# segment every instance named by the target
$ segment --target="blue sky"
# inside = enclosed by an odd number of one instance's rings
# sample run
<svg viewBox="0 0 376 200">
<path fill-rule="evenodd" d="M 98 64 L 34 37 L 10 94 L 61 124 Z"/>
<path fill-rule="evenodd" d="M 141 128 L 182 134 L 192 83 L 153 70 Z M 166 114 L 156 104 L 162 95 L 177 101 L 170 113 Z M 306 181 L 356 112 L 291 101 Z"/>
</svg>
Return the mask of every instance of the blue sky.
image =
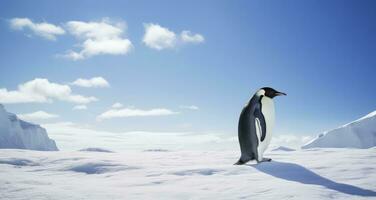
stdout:
<svg viewBox="0 0 376 200">
<path fill-rule="evenodd" d="M 40 123 L 69 122 L 86 125 L 96 130 L 123 131 L 180 131 L 201 132 L 210 131 L 236 135 L 238 118 L 241 108 L 259 87 L 269 86 L 287 93 L 286 97 L 276 99 L 277 124 L 275 134 L 313 135 L 349 122 L 375 110 L 376 86 L 373 80 L 376 73 L 375 65 L 376 39 L 376 3 L 371 1 L 179 1 L 59 1 L 0 1 L 0 87 L 9 91 L 17 90 L 17 85 L 39 78 L 47 79 L 51 82 L 69 86 L 74 94 L 97 97 L 98 101 L 87 103 L 87 110 L 71 110 L 77 103 L 53 99 L 53 103 L 5 103 L 7 110 L 19 114 L 43 111 L 60 116 Z M 107 53 L 90 55 L 81 60 L 73 60 L 62 56 L 70 50 L 79 52 L 87 38 L 70 33 L 67 23 L 71 21 L 90 23 L 103 22 L 115 26 L 120 23 L 123 32 L 119 37 L 132 43 L 130 50 L 123 54 Z M 149 46 L 143 42 L 147 24 L 157 25 L 176 34 L 176 45 L 158 50 Z M 116 102 L 120 102 L 126 108 L 147 111 L 154 109 L 165 109 L 179 114 L 113 118 L 99 121 L 95 119 L 110 108 Z M 36 24 L 45 22 L 63 28 L 66 34 L 56 34 L 56 40 L 47 39 L 27 28 L 19 31 L 10 25 L 13 18 L 27 18 Z M 69 84 L 79 78 L 88 79 L 94 77 L 103 77 L 111 87 L 97 88 L 86 88 Z M 185 42 L 179 37 L 184 30 L 203 37 L 204 41 Z M 198 106 L 198 111 L 181 107 L 190 105 Z"/>
</svg>

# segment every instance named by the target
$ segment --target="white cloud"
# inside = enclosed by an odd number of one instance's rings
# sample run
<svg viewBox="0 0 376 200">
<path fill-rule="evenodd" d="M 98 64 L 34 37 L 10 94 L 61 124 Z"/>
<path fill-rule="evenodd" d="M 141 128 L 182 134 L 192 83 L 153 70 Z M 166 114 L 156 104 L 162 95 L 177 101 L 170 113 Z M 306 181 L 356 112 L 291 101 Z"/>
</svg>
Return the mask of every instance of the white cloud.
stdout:
<svg viewBox="0 0 376 200">
<path fill-rule="evenodd" d="M 18 114 L 17 116 L 22 119 L 27 121 L 42 120 L 50 119 L 59 117 L 58 115 L 45 112 L 46 111 L 37 111 L 32 113 Z"/>
<path fill-rule="evenodd" d="M 17 90 L 9 91 L 5 88 L 0 88 L 0 103 L 28 103 L 35 102 L 39 103 L 48 102 L 52 102 L 54 99 L 57 100 L 83 104 L 89 103 L 93 101 L 97 101 L 97 98 L 93 97 L 88 97 L 80 95 L 73 94 L 71 88 L 67 85 L 49 82 L 49 79 L 36 78 L 36 79 L 29 81 L 19 85 Z"/>
<path fill-rule="evenodd" d="M 195 110 L 199 110 L 199 107 L 194 105 L 180 105 L 182 106 L 178 106 L 183 109 Z"/>
<path fill-rule="evenodd" d="M 83 54 L 82 56 L 82 54 L 78 52 L 78 53 L 74 51 L 70 50 L 68 51 L 67 52 L 67 53 L 63 55 L 59 55 L 56 57 L 60 57 L 61 56 L 75 61 L 77 60 L 81 60 L 85 58 Z"/>
<path fill-rule="evenodd" d="M 154 49 L 160 50 L 168 48 L 174 48 L 177 42 L 177 39 L 176 34 L 168 29 L 157 24 L 150 23 L 148 24 L 144 24 L 145 30 L 145 34 L 143 38 L 143 41 L 145 44 L 147 46 Z"/>
<path fill-rule="evenodd" d="M 97 115 L 97 120 L 101 120 L 114 118 L 129 117 L 133 117 L 152 116 L 162 116 L 178 114 L 178 112 L 175 112 L 168 109 L 162 108 L 158 108 L 147 110 L 138 109 L 132 108 L 125 108 L 121 109 L 111 109 L 107 111 L 106 111 L 98 116 Z"/>
<path fill-rule="evenodd" d="M 73 107 L 73 110 L 86 110 L 87 108 L 87 106 L 85 105 L 77 105 Z"/>
<path fill-rule="evenodd" d="M 181 32 L 180 37 L 177 37 L 177 34 L 174 32 L 165 27 L 160 26 L 159 24 L 147 23 L 145 25 L 144 23 L 145 33 L 143 39 L 143 43 L 147 46 L 154 49 L 158 50 L 169 49 L 175 48 L 178 44 L 192 43 L 196 43 L 196 44 L 204 42 L 204 37 L 200 34 L 194 34 L 190 32 L 192 31 L 185 30 Z"/>
<path fill-rule="evenodd" d="M 200 43 L 204 42 L 205 39 L 204 38 L 201 34 L 194 34 L 189 31 L 182 31 L 180 35 L 182 42 L 189 43 Z"/>
<path fill-rule="evenodd" d="M 56 36 L 65 34 L 65 30 L 60 27 L 53 24 L 48 23 L 44 22 L 40 23 L 35 23 L 31 20 L 27 18 L 14 18 L 10 20 L 10 24 L 13 29 L 18 30 L 22 30 L 26 28 L 30 29 L 34 34 L 42 37 L 49 40 L 56 40 Z"/>
<path fill-rule="evenodd" d="M 102 77 L 94 77 L 90 79 L 84 79 L 80 78 L 71 83 L 74 85 L 82 87 L 108 87 L 110 86 L 108 82 Z"/>
<path fill-rule="evenodd" d="M 111 107 L 117 109 L 118 108 L 122 108 L 123 106 L 124 105 L 118 102 L 114 103 Z"/>
<path fill-rule="evenodd" d="M 92 56 L 105 54 L 118 55 L 122 55 L 126 54 L 131 50 L 133 46 L 130 40 L 123 36 L 126 27 L 124 23 L 115 23 L 111 22 L 107 19 L 103 19 L 102 21 L 96 22 L 70 21 L 66 23 L 67 31 L 74 36 L 82 42 L 82 43 L 78 45 L 82 48 L 78 51 L 69 50 L 64 56 L 70 59 L 74 60 L 78 60 L 87 58 Z"/>
</svg>

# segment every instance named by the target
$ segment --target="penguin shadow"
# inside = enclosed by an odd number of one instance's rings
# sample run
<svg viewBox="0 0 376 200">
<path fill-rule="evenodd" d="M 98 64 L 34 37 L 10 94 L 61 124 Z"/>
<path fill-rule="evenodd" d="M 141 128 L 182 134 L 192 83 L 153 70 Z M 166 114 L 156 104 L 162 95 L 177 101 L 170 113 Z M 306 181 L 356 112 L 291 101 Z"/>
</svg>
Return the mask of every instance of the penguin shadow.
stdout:
<svg viewBox="0 0 376 200">
<path fill-rule="evenodd" d="M 353 195 L 373 197 L 376 196 L 376 192 L 371 190 L 365 189 L 351 185 L 337 182 L 331 180 L 327 178 L 323 177 L 304 167 L 294 163 L 290 163 L 274 161 L 269 162 L 265 162 L 259 164 L 249 165 L 262 172 L 278 178 L 284 179 L 288 181 L 293 181 L 304 184 L 318 185 L 343 193 Z"/>
</svg>

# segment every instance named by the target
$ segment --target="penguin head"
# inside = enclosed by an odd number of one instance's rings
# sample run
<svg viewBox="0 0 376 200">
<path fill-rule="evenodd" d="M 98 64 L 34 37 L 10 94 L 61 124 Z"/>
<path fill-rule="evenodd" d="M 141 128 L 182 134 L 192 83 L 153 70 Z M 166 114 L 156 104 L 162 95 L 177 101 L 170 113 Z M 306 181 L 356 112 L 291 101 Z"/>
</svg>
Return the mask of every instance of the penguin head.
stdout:
<svg viewBox="0 0 376 200">
<path fill-rule="evenodd" d="M 260 89 L 257 93 L 257 94 L 269 97 L 269 98 L 273 98 L 277 96 L 285 96 L 286 94 L 282 92 L 280 92 L 272 88 L 268 87 L 264 87 Z"/>
</svg>

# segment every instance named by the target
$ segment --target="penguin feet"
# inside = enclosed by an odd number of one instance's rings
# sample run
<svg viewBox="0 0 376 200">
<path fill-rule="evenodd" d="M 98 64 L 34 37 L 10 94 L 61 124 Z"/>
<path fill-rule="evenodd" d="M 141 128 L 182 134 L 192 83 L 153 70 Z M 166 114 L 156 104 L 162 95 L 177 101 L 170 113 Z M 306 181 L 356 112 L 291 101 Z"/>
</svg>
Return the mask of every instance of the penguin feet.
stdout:
<svg viewBox="0 0 376 200">
<path fill-rule="evenodd" d="M 238 159 L 240 160 L 233 164 L 236 165 L 242 165 L 246 163 L 247 162 L 245 162 L 240 159 Z"/>
<path fill-rule="evenodd" d="M 247 163 L 252 160 L 255 160 L 252 158 L 242 158 L 244 159 L 240 158 L 236 163 L 233 164 L 236 165 L 243 165 Z"/>
<path fill-rule="evenodd" d="M 267 162 L 271 162 L 273 160 L 270 158 L 263 158 L 263 161 Z"/>
<path fill-rule="evenodd" d="M 261 161 L 257 161 L 257 163 L 265 162 L 269 162 L 273 160 L 270 158 L 262 158 L 262 160 Z"/>
</svg>

